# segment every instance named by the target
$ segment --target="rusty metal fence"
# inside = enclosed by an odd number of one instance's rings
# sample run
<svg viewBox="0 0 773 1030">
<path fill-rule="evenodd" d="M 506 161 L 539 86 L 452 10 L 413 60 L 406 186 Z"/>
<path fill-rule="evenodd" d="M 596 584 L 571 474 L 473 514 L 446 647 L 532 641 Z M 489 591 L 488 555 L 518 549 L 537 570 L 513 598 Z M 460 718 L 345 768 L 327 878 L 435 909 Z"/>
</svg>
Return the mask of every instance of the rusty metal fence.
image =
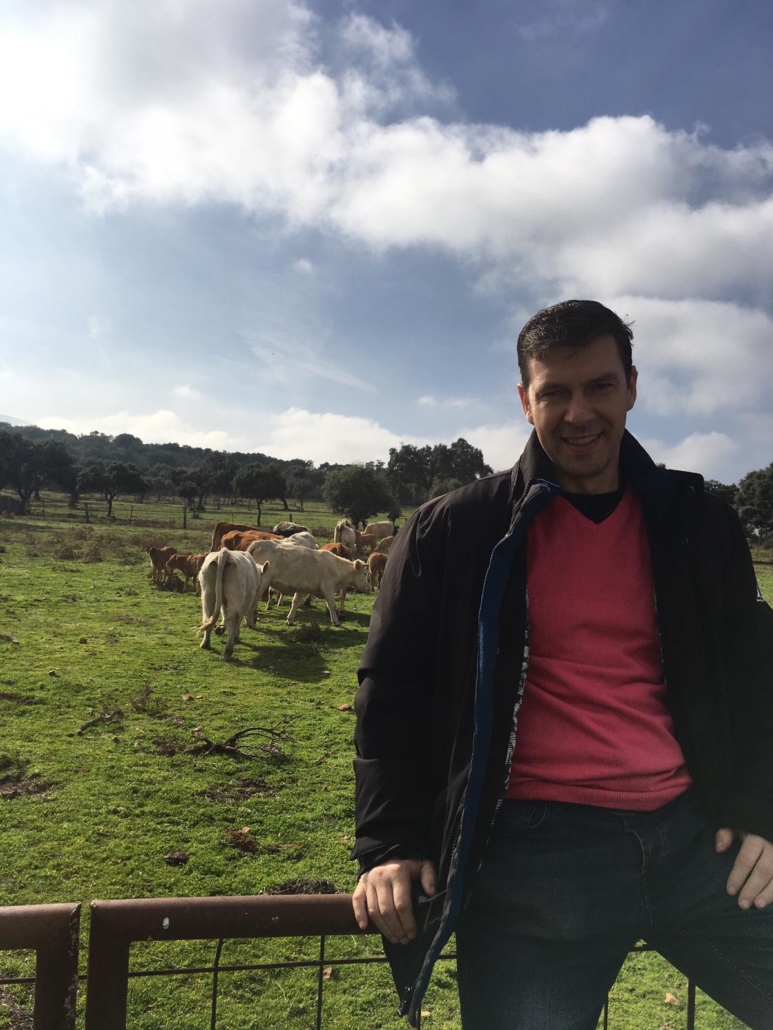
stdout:
<svg viewBox="0 0 773 1030">
<path fill-rule="evenodd" d="M 333 958 L 326 953 L 326 938 L 337 935 L 362 935 L 354 919 L 349 895 L 305 895 L 273 897 L 230 897 L 92 901 L 87 975 L 79 979 L 86 982 L 85 1030 L 125 1030 L 127 1023 L 128 982 L 131 978 L 211 973 L 210 1028 L 216 1029 L 219 975 L 224 972 L 310 968 L 316 971 L 315 1030 L 323 1028 L 325 968 L 385 962 L 383 956 Z M 33 949 L 37 952 L 36 978 L 0 977 L 0 983 L 35 983 L 33 1030 L 74 1030 L 78 979 L 78 941 L 80 904 L 0 908 L 0 950 Z M 129 962 L 131 945 L 139 941 L 218 940 L 213 965 L 131 971 Z M 220 964 L 224 939 L 291 938 L 319 937 L 316 958 L 244 964 Z M 695 985 L 688 982 L 686 1030 L 695 1030 Z M 603 1010 L 603 1029 L 609 1030 L 609 999 Z M 634 951 L 652 951 L 645 944 Z M 453 960 L 453 953 L 442 957 Z"/>
<path fill-rule="evenodd" d="M 0 950 L 34 950 L 36 954 L 35 978 L 0 977 L 0 984 L 34 982 L 34 1030 L 74 1030 L 78 981 L 79 924 L 81 904 L 77 903 L 10 907 L 0 908 Z"/>
</svg>

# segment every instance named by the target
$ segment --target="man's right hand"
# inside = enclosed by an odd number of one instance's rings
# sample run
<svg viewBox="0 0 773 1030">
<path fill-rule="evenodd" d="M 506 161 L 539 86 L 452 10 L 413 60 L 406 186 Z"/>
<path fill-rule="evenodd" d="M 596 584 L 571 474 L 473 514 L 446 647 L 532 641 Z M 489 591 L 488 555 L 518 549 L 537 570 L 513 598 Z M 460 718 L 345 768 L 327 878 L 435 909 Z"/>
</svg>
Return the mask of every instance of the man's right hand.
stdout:
<svg viewBox="0 0 773 1030">
<path fill-rule="evenodd" d="M 355 917 L 362 931 L 368 928 L 369 917 L 389 942 L 405 944 L 416 937 L 417 930 L 412 905 L 412 883 L 418 879 L 425 893 L 429 896 L 436 894 L 436 870 L 434 864 L 429 860 L 397 859 L 375 867 L 362 875 L 353 894 L 353 905 Z"/>
</svg>

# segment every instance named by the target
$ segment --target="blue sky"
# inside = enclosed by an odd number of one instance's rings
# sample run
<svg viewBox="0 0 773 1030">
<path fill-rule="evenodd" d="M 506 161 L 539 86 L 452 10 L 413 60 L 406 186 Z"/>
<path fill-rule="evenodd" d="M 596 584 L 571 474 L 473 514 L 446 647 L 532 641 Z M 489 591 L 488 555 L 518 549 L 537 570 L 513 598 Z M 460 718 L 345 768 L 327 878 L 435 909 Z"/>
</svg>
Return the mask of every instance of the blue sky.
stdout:
<svg viewBox="0 0 773 1030">
<path fill-rule="evenodd" d="M 521 325 L 537 308 L 569 296 L 594 296 L 633 320 L 640 395 L 628 424 L 658 460 L 728 481 L 773 461 L 773 106 L 773 8 L 765 2 L 553 0 L 522 2 L 227 0 L 157 0 L 152 6 L 113 0 L 10 0 L 0 19 L 0 414 L 76 432 L 132 432 L 149 442 L 169 440 L 323 461 L 387 460 L 389 446 L 468 438 L 496 469 L 512 464 L 528 433 L 517 401 L 515 343 Z"/>
</svg>

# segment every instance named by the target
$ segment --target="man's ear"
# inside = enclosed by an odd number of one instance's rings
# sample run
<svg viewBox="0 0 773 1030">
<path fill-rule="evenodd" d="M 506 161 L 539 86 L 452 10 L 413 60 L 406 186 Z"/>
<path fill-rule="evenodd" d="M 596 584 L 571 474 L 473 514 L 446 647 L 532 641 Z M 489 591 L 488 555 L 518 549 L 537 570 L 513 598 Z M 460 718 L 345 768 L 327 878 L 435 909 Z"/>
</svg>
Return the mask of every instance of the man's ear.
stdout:
<svg viewBox="0 0 773 1030">
<path fill-rule="evenodd" d="M 632 366 L 630 378 L 627 389 L 627 404 L 626 411 L 630 411 L 634 406 L 637 394 L 637 388 L 638 372 L 635 366 Z"/>
<path fill-rule="evenodd" d="M 519 397 L 521 401 L 525 417 L 529 423 L 533 425 L 534 423 L 531 405 L 528 398 L 528 394 L 527 390 L 523 385 L 519 383 L 518 388 Z"/>
</svg>

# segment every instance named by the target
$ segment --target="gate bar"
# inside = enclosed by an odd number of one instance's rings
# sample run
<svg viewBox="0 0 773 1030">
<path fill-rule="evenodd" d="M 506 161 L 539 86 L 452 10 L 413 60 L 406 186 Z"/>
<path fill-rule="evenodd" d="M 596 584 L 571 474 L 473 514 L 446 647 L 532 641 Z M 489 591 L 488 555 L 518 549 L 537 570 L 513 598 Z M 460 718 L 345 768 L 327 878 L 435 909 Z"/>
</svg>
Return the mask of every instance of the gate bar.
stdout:
<svg viewBox="0 0 773 1030">
<path fill-rule="evenodd" d="M 78 962 L 80 903 L 1 907 L 0 912 L 0 950 L 28 949 L 36 951 L 36 967 L 33 1018 L 33 1030 L 74 1030 L 78 981 Z"/>
<path fill-rule="evenodd" d="M 321 936 L 327 934 L 362 934 L 354 918 L 350 895 L 309 895 L 144 899 L 92 902 L 86 1000 L 85 1030 L 126 1030 L 130 944 L 134 941 L 274 937 Z"/>
</svg>

